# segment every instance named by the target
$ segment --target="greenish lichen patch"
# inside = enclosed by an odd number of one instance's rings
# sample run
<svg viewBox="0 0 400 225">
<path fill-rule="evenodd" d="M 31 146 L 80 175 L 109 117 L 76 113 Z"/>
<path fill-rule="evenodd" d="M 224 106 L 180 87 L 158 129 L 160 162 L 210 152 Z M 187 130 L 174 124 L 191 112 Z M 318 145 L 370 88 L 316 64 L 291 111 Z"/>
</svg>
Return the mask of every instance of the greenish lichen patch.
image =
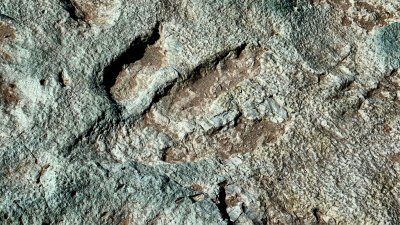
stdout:
<svg viewBox="0 0 400 225">
<path fill-rule="evenodd" d="M 267 1 L 267 8 L 273 16 L 274 15 L 279 15 L 281 16 L 286 15 L 293 11 L 294 7 L 296 7 L 297 1 L 293 0 L 286 0 L 282 1 L 278 0 Z"/>
<path fill-rule="evenodd" d="M 307 11 L 311 6 L 310 1 L 304 0 L 269 0 L 271 1 L 266 1 L 265 5 L 268 12 L 274 17 L 282 19 L 289 19 L 293 16 L 299 14 L 301 18 L 301 16 L 305 13 L 302 11 Z"/>
<path fill-rule="evenodd" d="M 376 39 L 376 43 L 379 50 L 382 52 L 385 59 L 385 63 L 389 66 L 395 67 L 399 67 L 400 65 L 400 23 L 396 22 L 382 28 L 379 32 Z"/>
</svg>

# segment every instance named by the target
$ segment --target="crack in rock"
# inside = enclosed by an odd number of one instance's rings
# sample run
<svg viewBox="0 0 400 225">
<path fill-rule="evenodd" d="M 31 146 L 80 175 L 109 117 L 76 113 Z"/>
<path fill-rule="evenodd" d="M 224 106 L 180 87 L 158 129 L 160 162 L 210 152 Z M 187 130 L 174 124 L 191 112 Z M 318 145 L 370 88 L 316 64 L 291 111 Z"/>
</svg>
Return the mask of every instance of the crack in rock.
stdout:
<svg viewBox="0 0 400 225">
<path fill-rule="evenodd" d="M 219 184 L 219 192 L 217 198 L 218 196 L 217 202 L 218 200 L 217 206 L 223 219 L 228 222 L 227 223 L 228 225 L 232 225 L 234 224 L 233 221 L 231 221 L 230 217 L 227 211 L 228 205 L 227 207 L 226 200 L 226 194 L 225 187 L 227 183 L 225 182 L 223 182 Z"/>
<path fill-rule="evenodd" d="M 149 35 L 145 37 L 137 37 L 124 52 L 114 59 L 112 61 L 103 71 L 103 84 L 107 93 L 111 94 L 110 93 L 111 88 L 115 85 L 118 76 L 122 71 L 124 66 L 135 62 L 143 58 L 146 50 L 149 45 L 153 45 L 160 37 L 159 28 L 160 30 L 160 23 L 157 23 Z"/>
</svg>

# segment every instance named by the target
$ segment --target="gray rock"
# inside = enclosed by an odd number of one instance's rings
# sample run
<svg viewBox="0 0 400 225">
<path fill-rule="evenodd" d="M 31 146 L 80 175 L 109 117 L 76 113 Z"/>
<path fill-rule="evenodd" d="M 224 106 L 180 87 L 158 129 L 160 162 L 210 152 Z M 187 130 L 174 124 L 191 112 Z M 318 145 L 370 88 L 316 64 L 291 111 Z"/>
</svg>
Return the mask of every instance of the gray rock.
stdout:
<svg viewBox="0 0 400 225">
<path fill-rule="evenodd" d="M 351 1 L 315 0 L 311 1 L 273 0 L 216 1 L 206 0 L 49 0 L 26 1 L 2 0 L 0 7 L 0 224 L 400 224 L 398 175 L 400 171 L 400 113 L 399 2 L 375 0 Z"/>
</svg>

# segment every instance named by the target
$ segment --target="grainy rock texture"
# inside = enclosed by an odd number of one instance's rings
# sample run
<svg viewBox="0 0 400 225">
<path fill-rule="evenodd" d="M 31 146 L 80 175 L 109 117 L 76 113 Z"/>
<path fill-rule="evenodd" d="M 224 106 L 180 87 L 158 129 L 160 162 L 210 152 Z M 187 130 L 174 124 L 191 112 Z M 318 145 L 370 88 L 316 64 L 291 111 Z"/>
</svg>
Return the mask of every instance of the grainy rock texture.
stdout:
<svg viewBox="0 0 400 225">
<path fill-rule="evenodd" d="M 0 0 L 0 224 L 270 224 L 400 224 L 400 133 L 400 1 L 368 0 L 28 0 Z"/>
</svg>

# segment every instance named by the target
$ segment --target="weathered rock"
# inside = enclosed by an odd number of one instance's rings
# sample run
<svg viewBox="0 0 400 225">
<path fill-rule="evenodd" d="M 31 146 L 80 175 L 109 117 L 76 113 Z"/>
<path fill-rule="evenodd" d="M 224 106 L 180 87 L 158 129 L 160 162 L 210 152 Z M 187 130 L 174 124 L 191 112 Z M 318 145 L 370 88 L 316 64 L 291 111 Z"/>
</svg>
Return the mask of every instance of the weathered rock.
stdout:
<svg viewBox="0 0 400 225">
<path fill-rule="evenodd" d="M 400 224 L 400 215 L 398 175 L 400 171 L 400 43 L 400 2 L 375 0 L 350 1 L 346 0 L 246 0 L 242 1 L 180 0 L 48 0 L 26 1 L 2 0 L 0 7 L 0 224 Z"/>
<path fill-rule="evenodd" d="M 121 1 L 117 0 L 88 0 L 90 1 L 84 0 L 71 0 L 72 5 L 75 9 L 76 17 L 80 18 L 91 25 L 113 25 L 118 18 L 120 14 Z"/>
</svg>

